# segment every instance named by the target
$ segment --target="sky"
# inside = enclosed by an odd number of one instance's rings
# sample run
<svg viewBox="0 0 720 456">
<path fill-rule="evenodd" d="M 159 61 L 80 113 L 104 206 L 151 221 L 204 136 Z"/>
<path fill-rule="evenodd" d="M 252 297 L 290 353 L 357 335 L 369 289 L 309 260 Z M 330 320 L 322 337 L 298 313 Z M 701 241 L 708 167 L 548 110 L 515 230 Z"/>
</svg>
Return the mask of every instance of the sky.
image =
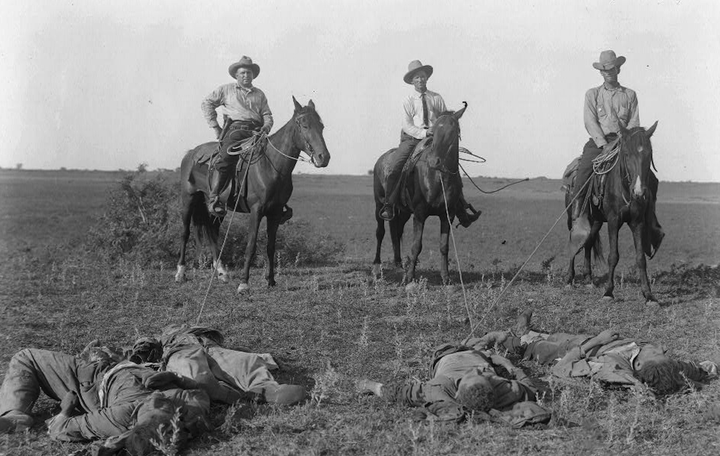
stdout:
<svg viewBox="0 0 720 456">
<path fill-rule="evenodd" d="M 295 172 L 366 175 L 380 155 L 399 143 L 402 101 L 413 89 L 402 80 L 411 59 L 435 67 L 427 87 L 442 94 L 449 108 L 458 110 L 466 100 L 469 106 L 461 121 L 463 146 L 488 160 L 483 164 L 463 163 L 470 176 L 560 178 L 566 165 L 579 154 L 588 137 L 583 124 L 582 113 L 585 90 L 603 83 L 593 65 L 602 50 L 611 49 L 627 58 L 618 80 L 638 93 L 641 126 L 660 121 L 653 137 L 654 156 L 660 181 L 720 182 L 720 28 L 720 2 L 713 0 L 544 0 L 463 1 L 391 0 L 135 1 L 0 0 L 0 167 L 31 169 L 135 169 L 143 162 L 150 168 L 177 169 L 185 151 L 215 138 L 200 110 L 201 100 L 219 86 L 232 81 L 226 69 L 245 54 L 262 67 L 255 84 L 267 94 L 277 129 L 291 118 L 294 95 L 303 106 L 312 98 L 325 124 L 325 138 L 332 158 L 327 169 L 316 169 L 308 163 L 299 163 Z"/>
</svg>

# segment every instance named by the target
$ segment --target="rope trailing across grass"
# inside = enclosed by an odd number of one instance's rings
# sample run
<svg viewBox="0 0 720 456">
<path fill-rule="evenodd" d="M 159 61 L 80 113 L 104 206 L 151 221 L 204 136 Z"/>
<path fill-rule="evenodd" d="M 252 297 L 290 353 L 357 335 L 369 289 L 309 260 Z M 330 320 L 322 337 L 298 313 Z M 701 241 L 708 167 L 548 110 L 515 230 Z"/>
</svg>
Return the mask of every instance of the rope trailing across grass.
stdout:
<svg viewBox="0 0 720 456">
<path fill-rule="evenodd" d="M 472 336 L 477 328 L 485 319 L 489 310 L 495 307 L 509 287 L 510 287 L 520 273 L 537 251 L 541 245 L 549 235 L 557 224 L 566 213 L 568 209 L 572 206 L 579 192 L 575 192 L 575 195 L 556 220 L 548 231 L 539 242 L 533 251 L 509 282 L 505 288 L 501 290 L 500 294 L 486 311 L 485 314 L 475 326 L 471 325 L 471 330 L 468 337 Z M 581 189 L 584 189 L 590 181 L 589 178 L 583 185 Z"/>
</svg>

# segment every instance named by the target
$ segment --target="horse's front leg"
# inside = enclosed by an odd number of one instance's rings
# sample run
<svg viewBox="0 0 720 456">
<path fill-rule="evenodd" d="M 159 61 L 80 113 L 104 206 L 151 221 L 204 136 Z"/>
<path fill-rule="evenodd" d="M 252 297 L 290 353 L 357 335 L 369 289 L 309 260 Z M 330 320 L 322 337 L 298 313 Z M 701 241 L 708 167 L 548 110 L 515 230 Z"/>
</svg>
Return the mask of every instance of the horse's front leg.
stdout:
<svg viewBox="0 0 720 456">
<path fill-rule="evenodd" d="M 402 221 L 400 220 L 401 214 L 396 214 L 395 218 L 389 222 L 390 230 L 390 234 L 392 243 L 393 253 L 393 260 L 396 267 L 402 268 L 401 245 L 402 232 L 403 230 Z"/>
<path fill-rule="evenodd" d="M 608 279 L 603 298 L 611 300 L 614 299 L 614 290 L 615 270 L 619 260 L 618 239 L 619 230 L 622 224 L 618 219 L 620 217 L 616 216 L 607 222 L 609 243 L 608 266 Z"/>
<path fill-rule="evenodd" d="M 402 283 L 409 285 L 415 280 L 415 270 L 418 258 L 422 250 L 422 240 L 426 215 L 415 213 L 413 219 L 414 238 L 413 241 L 410 258 L 405 273 L 404 278 Z"/>
<path fill-rule="evenodd" d="M 267 224 L 267 248 L 268 262 L 266 278 L 269 287 L 273 287 L 276 285 L 275 278 L 275 261 L 276 241 L 278 228 L 280 224 L 281 215 L 266 216 Z"/>
<path fill-rule="evenodd" d="M 645 228 L 645 223 L 641 222 L 631 226 L 635 250 L 635 255 L 636 265 L 640 273 L 641 285 L 641 289 L 647 303 L 652 303 L 657 302 L 651 291 L 647 271 L 647 265 L 646 258 L 643 246 L 643 241 L 646 229 Z"/>
<path fill-rule="evenodd" d="M 439 252 L 440 250 L 440 262 L 441 278 L 444 285 L 448 285 L 449 281 L 448 261 L 449 243 L 450 223 L 448 219 L 440 215 L 441 230 Z"/>
<path fill-rule="evenodd" d="M 243 292 L 249 288 L 249 271 L 256 249 L 256 245 L 259 227 L 262 216 L 259 208 L 256 206 L 251 209 L 247 233 L 248 237 L 245 253 L 244 263 L 237 292 Z"/>
</svg>

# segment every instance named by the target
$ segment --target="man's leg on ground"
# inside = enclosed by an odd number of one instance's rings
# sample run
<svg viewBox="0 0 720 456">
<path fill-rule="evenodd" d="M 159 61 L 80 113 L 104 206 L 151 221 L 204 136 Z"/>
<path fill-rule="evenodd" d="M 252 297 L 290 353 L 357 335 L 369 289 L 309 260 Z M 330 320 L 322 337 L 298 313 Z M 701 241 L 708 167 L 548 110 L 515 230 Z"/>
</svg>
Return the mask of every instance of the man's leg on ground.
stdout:
<svg viewBox="0 0 720 456">
<path fill-rule="evenodd" d="M 271 355 L 242 352 L 217 346 L 208 347 L 208 353 L 212 360 L 211 364 L 214 374 L 217 379 L 241 390 L 263 395 L 267 402 L 285 405 L 291 405 L 302 401 L 306 395 L 305 388 L 299 385 L 279 384 L 269 371 L 279 369 Z"/>
<path fill-rule="evenodd" d="M 209 396 L 212 401 L 231 404 L 243 397 L 241 393 L 232 388 L 221 384 L 216 377 L 212 365 L 213 363 L 203 347 L 199 345 L 191 345 L 182 348 L 171 355 L 168 360 L 166 370 L 195 380 L 199 385 Z"/>
<path fill-rule="evenodd" d="M 0 390 L 0 433 L 4 433 L 26 429 L 32 426 L 33 420 L 29 413 L 42 390 L 52 398 L 59 401 L 70 391 L 80 393 L 80 387 L 77 374 L 77 358 L 73 356 L 62 353 L 36 349 L 24 349 L 12 357 L 7 372 Z"/>
</svg>

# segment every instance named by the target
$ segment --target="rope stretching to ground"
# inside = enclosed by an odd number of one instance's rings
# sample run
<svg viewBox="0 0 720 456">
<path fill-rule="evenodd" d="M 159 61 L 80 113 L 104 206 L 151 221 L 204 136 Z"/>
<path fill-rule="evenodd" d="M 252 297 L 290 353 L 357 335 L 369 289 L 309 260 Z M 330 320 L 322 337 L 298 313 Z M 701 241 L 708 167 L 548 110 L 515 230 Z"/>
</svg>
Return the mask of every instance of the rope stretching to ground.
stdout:
<svg viewBox="0 0 720 456">
<path fill-rule="evenodd" d="M 240 198 L 238 194 L 235 203 L 227 229 L 216 260 L 213 266 L 214 272 L 211 274 L 201 307 L 196 320 L 196 325 L 200 324 L 200 319 L 202 314 L 215 276 L 217 271 L 217 267 L 221 262 L 222 253 L 226 244 L 226 243 L 238 205 Z M 241 183 L 239 189 L 243 188 L 245 182 L 250 168 L 249 164 L 246 169 Z M 252 160 L 252 156 L 254 153 L 254 148 L 249 159 Z"/>
<path fill-rule="evenodd" d="M 527 259 L 518 270 L 506 287 L 502 289 L 500 293 L 493 303 L 489 306 L 485 313 L 485 314 L 475 326 L 471 326 L 471 330 L 468 337 L 472 336 L 477 328 L 486 318 L 489 310 L 495 307 L 507 290 L 519 275 L 520 273 L 537 251 L 541 245 L 564 215 L 566 215 L 567 211 L 573 204 L 577 197 L 578 191 L 577 191 L 566 208 L 563 211 L 546 234 L 542 238 L 533 251 Z M 587 186 L 591 179 L 587 179 L 580 190 L 584 189 Z"/>
<path fill-rule="evenodd" d="M 463 294 L 463 298 L 469 323 L 472 328 L 472 316 L 468 304 L 466 292 L 461 269 L 460 264 L 459 257 L 456 246 L 452 224 L 449 214 L 447 198 L 443 180 L 441 175 L 440 179 L 445 205 L 446 215 L 449 226 L 452 241 L 458 269 L 461 286 Z"/>
</svg>

